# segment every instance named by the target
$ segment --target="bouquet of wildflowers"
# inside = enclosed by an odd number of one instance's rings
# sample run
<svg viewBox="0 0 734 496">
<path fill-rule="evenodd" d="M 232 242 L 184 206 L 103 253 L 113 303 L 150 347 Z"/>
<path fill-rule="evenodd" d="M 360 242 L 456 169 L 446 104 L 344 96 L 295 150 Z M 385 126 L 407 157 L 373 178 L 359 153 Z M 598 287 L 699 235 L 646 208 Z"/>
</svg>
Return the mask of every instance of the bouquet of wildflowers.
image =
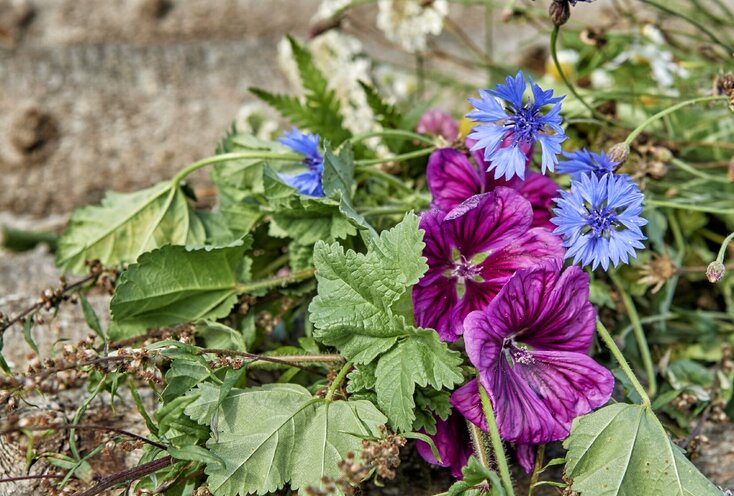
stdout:
<svg viewBox="0 0 734 496">
<path fill-rule="evenodd" d="M 185 167 L 176 177 L 137 193 L 109 193 L 100 205 L 78 209 L 58 244 L 57 263 L 62 272 L 86 276 L 53 292 L 23 315 L 30 344 L 34 313 L 60 305 L 77 291 L 93 337 L 40 370 L 7 371 L 2 388 L 15 398 L 54 390 L 43 381 L 72 367 L 89 381 L 89 398 L 128 387 L 146 428 L 137 465 L 97 481 L 76 494 L 90 495 L 135 482 L 139 494 L 376 494 L 382 485 L 398 484 L 404 494 L 491 495 L 730 495 L 691 462 L 709 422 L 726 422 L 733 416 L 732 288 L 723 265 L 732 227 L 730 146 L 734 77 L 717 70 L 705 82 L 689 80 L 683 52 L 641 66 L 633 53 L 661 53 L 669 35 L 656 26 L 658 38 L 621 43 L 606 26 L 562 33 L 573 13 L 602 6 L 550 0 L 547 15 L 538 2 L 510 2 L 506 23 L 522 18 L 550 29 L 550 55 L 545 76 L 534 79 L 527 70 L 493 67 L 487 89 L 466 90 L 450 113 L 430 106 L 422 98 L 433 83 L 424 67 L 445 24 L 472 51 L 481 50 L 448 16 L 448 1 L 377 0 L 377 24 L 387 40 L 415 55 L 420 71 L 412 91 L 409 74 L 366 63 L 359 42 L 338 30 L 367 2 L 324 0 L 316 17 L 314 38 L 305 44 L 289 37 L 282 46 L 283 64 L 300 94 L 293 97 L 255 88 L 251 91 L 287 121 L 282 128 L 261 109 L 248 106 L 212 156 Z M 646 0 L 650 8 L 687 19 L 708 50 L 706 57 L 731 61 L 732 49 L 695 17 Z M 55 491 L 83 476 L 81 470 L 91 455 L 73 448 L 53 478 Z M 96 283 L 105 283 L 112 294 L 109 325 L 103 325 L 83 295 Z M 185 181 L 190 173 L 209 167 L 217 198 L 208 201 Z M 404 472 L 405 463 L 431 465 L 439 490 L 431 492 Z M 654 72 L 652 87 L 625 93 L 617 82 Z M 577 48 L 575 56 L 560 57 L 559 40 Z M 153 405 L 140 400 L 139 388 L 153 389 Z M 637 19 L 623 6 L 616 6 L 619 17 Z M 82 408 L 69 429 L 81 428 Z M 21 319 L 6 317 L 3 332 Z"/>
</svg>

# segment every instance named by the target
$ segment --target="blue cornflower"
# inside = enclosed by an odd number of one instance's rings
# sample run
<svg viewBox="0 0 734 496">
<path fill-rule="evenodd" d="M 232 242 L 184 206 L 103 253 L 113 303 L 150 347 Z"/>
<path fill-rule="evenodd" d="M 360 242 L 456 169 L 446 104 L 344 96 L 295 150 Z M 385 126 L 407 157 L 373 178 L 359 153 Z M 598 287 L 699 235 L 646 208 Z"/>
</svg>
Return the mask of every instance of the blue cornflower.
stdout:
<svg viewBox="0 0 734 496">
<path fill-rule="evenodd" d="M 285 136 L 277 140 L 282 144 L 287 146 L 296 152 L 304 155 L 303 163 L 308 166 L 308 171 L 298 174 L 280 174 L 281 179 L 290 186 L 296 189 L 302 194 L 317 197 L 324 197 L 322 185 L 323 157 L 318 149 L 319 141 L 320 137 L 316 134 L 303 133 L 294 127 L 290 132 L 286 131 Z"/>
<path fill-rule="evenodd" d="M 524 103 L 523 99 L 527 87 L 524 75 L 521 70 L 514 78 L 508 75 L 505 84 L 498 84 L 494 90 L 480 90 L 481 99 L 468 99 L 476 110 L 467 114 L 468 118 L 483 123 L 476 126 L 468 137 L 476 141 L 471 151 L 484 149 L 484 159 L 489 171 L 494 169 L 495 180 L 502 176 L 507 180 L 516 175 L 524 180 L 527 157 L 526 155 L 536 142 L 540 142 L 542 150 L 541 168 L 544 173 L 547 168 L 552 172 L 558 160 L 556 155 L 562 152 L 560 144 L 567 138 L 561 126 L 562 122 L 560 115 L 562 97 L 553 97 L 553 90 L 542 90 L 530 77 L 530 82 L 533 98 Z M 548 105 L 553 105 L 544 115 L 542 109 Z M 499 103 L 498 98 L 508 103 L 506 107 Z"/>
<path fill-rule="evenodd" d="M 640 228 L 648 223 L 641 215 L 644 198 L 637 185 L 624 175 L 606 174 L 600 177 L 593 174 L 584 174 L 571 182 L 571 192 L 561 191 L 561 197 L 555 200 L 558 207 L 554 209 L 555 217 L 550 221 L 558 226 L 553 232 L 563 237 L 563 246 L 567 248 L 566 258 L 573 258 L 573 262 L 585 266 L 591 264 L 593 270 L 600 264 L 607 271 L 610 260 L 616 268 L 620 261 L 628 264 L 628 256 L 636 257 L 635 249 L 644 249 L 641 241 L 646 239 Z"/>
<path fill-rule="evenodd" d="M 563 153 L 568 160 L 559 162 L 557 172 L 563 174 L 570 174 L 574 179 L 578 180 L 583 173 L 594 173 L 598 178 L 608 173 L 613 173 L 619 162 L 612 161 L 608 155 L 603 151 L 599 154 L 591 152 L 584 148 L 571 153 Z"/>
</svg>

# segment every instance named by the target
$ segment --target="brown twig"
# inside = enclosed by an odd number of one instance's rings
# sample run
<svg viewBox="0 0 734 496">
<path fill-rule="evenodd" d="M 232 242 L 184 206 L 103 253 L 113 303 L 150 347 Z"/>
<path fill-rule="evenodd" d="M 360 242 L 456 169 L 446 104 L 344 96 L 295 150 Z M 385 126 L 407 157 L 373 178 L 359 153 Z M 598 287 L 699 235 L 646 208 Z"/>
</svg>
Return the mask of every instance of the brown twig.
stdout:
<svg viewBox="0 0 734 496">
<path fill-rule="evenodd" d="M 67 286 L 63 286 L 61 293 L 53 296 L 49 299 L 41 299 L 5 323 L 0 328 L 0 336 L 8 329 L 35 311 L 39 309 L 50 300 L 58 299 L 70 291 L 85 284 L 90 281 L 94 280 L 99 277 L 100 273 L 93 273 Z"/>
<path fill-rule="evenodd" d="M 65 476 L 58 474 L 44 474 L 42 475 L 31 475 L 14 477 L 8 478 L 4 478 L 0 479 L 0 483 L 7 483 L 21 481 L 25 480 L 48 479 L 61 479 Z"/>
<path fill-rule="evenodd" d="M 105 490 L 120 483 L 136 480 L 169 466 L 174 463 L 174 459 L 169 455 L 142 465 L 112 475 L 103 479 L 93 487 L 81 492 L 77 492 L 72 496 L 94 496 L 101 493 Z"/>
<path fill-rule="evenodd" d="M 65 430 L 77 429 L 80 430 L 93 430 L 111 432 L 126 436 L 143 442 L 160 449 L 166 450 L 167 446 L 131 432 L 116 428 L 106 426 L 91 424 L 70 424 L 52 425 L 46 425 L 19 427 L 14 427 L 0 431 L 0 437 L 7 434 L 26 431 Z"/>
<path fill-rule="evenodd" d="M 246 352 L 239 351 L 208 348 L 202 348 L 198 350 L 201 354 L 208 353 L 214 354 L 220 356 L 240 356 L 248 359 L 253 363 L 258 361 L 267 362 L 298 368 L 307 372 L 321 374 L 319 372 L 300 364 L 305 363 L 342 363 L 346 360 L 342 356 L 333 354 L 313 355 L 292 355 L 275 357 L 271 356 L 254 354 Z"/>
</svg>

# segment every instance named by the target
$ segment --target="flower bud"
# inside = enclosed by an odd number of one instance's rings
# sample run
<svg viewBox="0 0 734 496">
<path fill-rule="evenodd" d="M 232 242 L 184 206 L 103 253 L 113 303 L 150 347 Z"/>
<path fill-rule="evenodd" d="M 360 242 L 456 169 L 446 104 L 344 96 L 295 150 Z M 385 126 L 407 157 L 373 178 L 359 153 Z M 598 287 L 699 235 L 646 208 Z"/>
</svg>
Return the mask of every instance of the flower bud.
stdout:
<svg viewBox="0 0 734 496">
<path fill-rule="evenodd" d="M 706 275 L 710 283 L 716 283 L 720 281 L 724 277 L 726 270 L 724 264 L 718 261 L 714 261 L 709 264 L 706 271 Z"/>
<path fill-rule="evenodd" d="M 567 0 L 553 0 L 549 8 L 549 16 L 552 21 L 556 26 L 560 26 L 566 23 L 570 17 L 570 6 Z"/>
<path fill-rule="evenodd" d="M 608 156 L 611 161 L 616 162 L 621 166 L 628 159 L 630 152 L 630 147 L 626 143 L 622 142 L 614 145 L 609 149 Z"/>
</svg>

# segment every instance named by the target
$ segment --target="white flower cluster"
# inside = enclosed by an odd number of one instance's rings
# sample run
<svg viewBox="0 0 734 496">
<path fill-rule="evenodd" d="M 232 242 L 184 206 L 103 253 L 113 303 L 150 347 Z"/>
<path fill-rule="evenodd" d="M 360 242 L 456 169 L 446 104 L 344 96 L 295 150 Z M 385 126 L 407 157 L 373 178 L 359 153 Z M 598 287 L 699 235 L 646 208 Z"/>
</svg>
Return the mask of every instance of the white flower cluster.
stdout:
<svg viewBox="0 0 734 496">
<path fill-rule="evenodd" d="M 406 50 L 412 53 L 424 51 L 426 47 L 427 35 L 439 35 L 443 28 L 443 21 L 448 12 L 448 0 L 378 0 L 377 27 L 383 31 L 388 39 L 398 43 Z"/>
<path fill-rule="evenodd" d="M 672 89 L 676 77 L 684 78 L 688 76 L 688 71 L 675 61 L 671 52 L 663 49 L 665 45 L 665 38 L 658 28 L 650 24 L 646 24 L 642 30 L 642 35 L 649 41 L 636 40 L 629 49 L 621 53 L 613 60 L 604 67 L 609 70 L 613 70 L 628 61 L 637 64 L 649 64 L 653 78 L 662 89 Z"/>
<path fill-rule="evenodd" d="M 322 0 L 318 10 L 315 16 L 315 19 L 328 19 L 335 15 L 338 12 L 348 6 L 351 2 L 351 0 Z"/>
</svg>

